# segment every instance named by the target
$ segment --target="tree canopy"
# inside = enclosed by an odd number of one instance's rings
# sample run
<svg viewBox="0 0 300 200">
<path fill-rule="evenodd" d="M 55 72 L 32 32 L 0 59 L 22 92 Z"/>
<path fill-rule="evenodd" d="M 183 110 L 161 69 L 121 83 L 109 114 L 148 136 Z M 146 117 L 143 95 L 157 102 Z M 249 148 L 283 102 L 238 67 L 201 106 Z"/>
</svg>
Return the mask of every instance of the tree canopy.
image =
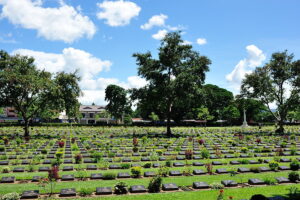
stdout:
<svg viewBox="0 0 300 200">
<path fill-rule="evenodd" d="M 241 90 L 242 95 L 246 96 L 250 98 L 255 98 L 259 100 L 266 105 L 269 111 L 274 117 L 278 121 L 279 127 L 277 130 L 278 133 L 283 133 L 284 131 L 283 125 L 289 111 L 299 104 L 300 80 L 300 60 L 294 61 L 293 58 L 293 54 L 288 54 L 288 51 L 281 52 L 273 53 L 269 62 L 262 67 L 257 67 L 253 73 L 247 74 L 244 80 L 242 81 Z M 276 107 L 276 112 L 272 112 L 270 105 L 271 103 L 275 103 L 277 108 Z"/>
<path fill-rule="evenodd" d="M 150 104 L 157 109 L 155 110 L 151 109 L 151 112 L 156 112 L 160 119 L 167 119 L 167 135 L 172 136 L 170 125 L 171 119 L 176 119 L 176 116 L 183 111 L 186 112 L 193 107 L 196 99 L 201 102 L 199 98 L 199 88 L 203 85 L 205 78 L 205 72 L 209 71 L 209 66 L 211 62 L 207 57 L 201 55 L 197 52 L 193 50 L 191 45 L 184 44 L 183 40 L 181 38 L 180 32 L 173 32 L 167 34 L 164 39 L 162 39 L 161 44 L 158 50 L 158 59 L 153 58 L 151 52 L 143 53 L 136 53 L 133 55 L 137 61 L 139 76 L 146 79 L 148 83 L 144 88 L 134 91 L 134 97 L 140 100 L 140 103 L 147 108 Z"/>
<path fill-rule="evenodd" d="M 24 136 L 29 138 L 29 122 L 32 118 L 40 115 L 52 109 L 60 112 L 66 109 L 69 114 L 77 108 L 73 107 L 79 105 L 77 99 L 80 95 L 80 90 L 78 84 L 79 78 L 76 74 L 76 72 L 68 74 L 62 72 L 55 75 L 54 74 L 38 69 L 34 63 L 34 59 L 30 57 L 18 55 L 10 55 L 4 51 L 0 51 L 0 106 L 13 106 L 21 115 L 24 121 Z"/>
<path fill-rule="evenodd" d="M 123 88 L 119 86 L 115 85 L 108 85 L 106 89 L 105 90 L 105 100 L 108 101 L 106 108 L 109 113 L 117 119 L 122 119 L 123 116 L 124 118 L 124 114 L 128 114 L 130 112 L 131 108 L 130 109 L 131 105 L 130 102 L 127 97 L 127 91 Z"/>
</svg>

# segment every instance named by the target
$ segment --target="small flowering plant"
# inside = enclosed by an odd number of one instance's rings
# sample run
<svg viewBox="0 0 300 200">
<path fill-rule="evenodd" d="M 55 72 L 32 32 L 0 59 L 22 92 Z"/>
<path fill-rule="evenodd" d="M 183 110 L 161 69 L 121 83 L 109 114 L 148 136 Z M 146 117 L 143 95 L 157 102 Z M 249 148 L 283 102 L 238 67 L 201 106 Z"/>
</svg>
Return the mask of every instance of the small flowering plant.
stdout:
<svg viewBox="0 0 300 200">
<path fill-rule="evenodd" d="M 218 200 L 223 200 L 224 198 L 224 191 L 222 188 L 219 192 L 217 199 Z"/>
</svg>

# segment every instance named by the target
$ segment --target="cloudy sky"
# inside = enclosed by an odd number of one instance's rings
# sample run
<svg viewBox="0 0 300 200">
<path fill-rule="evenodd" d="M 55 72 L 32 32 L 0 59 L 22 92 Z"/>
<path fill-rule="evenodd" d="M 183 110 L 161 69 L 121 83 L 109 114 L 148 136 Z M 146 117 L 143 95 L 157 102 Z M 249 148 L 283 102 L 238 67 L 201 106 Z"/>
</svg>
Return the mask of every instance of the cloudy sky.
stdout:
<svg viewBox="0 0 300 200">
<path fill-rule="evenodd" d="M 300 57 L 300 28 L 299 24 L 300 14 L 299 10 L 300 0 L 208 0 L 108 0 L 104 1 L 100 0 L 0 0 L 0 48 L 12 54 L 20 54 L 34 56 L 38 67 L 53 72 L 63 71 L 72 72 L 77 68 L 82 79 L 80 85 L 84 94 L 80 99 L 81 103 L 86 104 L 94 103 L 104 105 L 104 90 L 108 84 L 117 84 L 126 88 L 136 88 L 144 86 L 146 81 L 137 76 L 137 66 L 133 57 L 132 53 L 150 51 L 155 55 L 162 39 L 167 32 L 181 30 L 185 43 L 192 44 L 194 49 L 207 56 L 213 61 L 205 83 L 212 83 L 238 94 L 241 81 L 246 73 L 250 73 L 255 67 L 260 66 L 267 62 L 273 52 L 287 50 L 295 55 L 296 59 Z"/>
</svg>

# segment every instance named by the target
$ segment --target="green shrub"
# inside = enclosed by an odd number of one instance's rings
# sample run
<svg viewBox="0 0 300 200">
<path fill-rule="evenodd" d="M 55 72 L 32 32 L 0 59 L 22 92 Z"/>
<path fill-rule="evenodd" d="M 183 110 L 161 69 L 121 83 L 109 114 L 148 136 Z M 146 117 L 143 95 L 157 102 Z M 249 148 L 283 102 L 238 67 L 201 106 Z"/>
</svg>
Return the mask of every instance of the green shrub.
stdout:
<svg viewBox="0 0 300 200">
<path fill-rule="evenodd" d="M 246 159 L 243 159 L 238 161 L 242 164 L 249 164 L 250 162 L 250 161 Z"/>
<path fill-rule="evenodd" d="M 298 161 L 297 160 L 293 160 L 290 164 L 290 166 L 291 170 L 296 171 L 298 170 L 300 166 Z"/>
<path fill-rule="evenodd" d="M 248 148 L 246 147 L 242 147 L 241 150 L 242 153 L 247 153 L 248 152 Z"/>
<path fill-rule="evenodd" d="M 275 185 L 276 184 L 276 180 L 273 178 L 265 178 L 264 181 L 267 185 Z"/>
<path fill-rule="evenodd" d="M 3 168 L 2 169 L 2 173 L 9 173 L 10 172 L 10 168 L 9 167 L 5 167 Z"/>
<path fill-rule="evenodd" d="M 47 150 L 46 149 L 42 149 L 41 152 L 43 154 L 47 154 Z"/>
<path fill-rule="evenodd" d="M 93 191 L 91 189 L 85 188 L 81 188 L 79 192 L 79 195 L 83 197 L 87 196 L 92 195 Z"/>
<path fill-rule="evenodd" d="M 57 159 L 61 159 L 63 155 L 63 152 L 56 152 L 56 157 Z"/>
<path fill-rule="evenodd" d="M 13 193 L 9 193 L 4 195 L 5 196 L 2 196 L 1 200 L 19 200 L 20 199 L 20 195 L 18 193 L 14 192 Z"/>
<path fill-rule="evenodd" d="M 148 188 L 148 189 L 150 193 L 155 193 L 160 192 L 160 190 L 162 183 L 162 178 L 160 176 L 156 176 L 152 178 L 149 183 Z"/>
<path fill-rule="evenodd" d="M 290 181 L 295 182 L 299 180 L 299 173 L 297 172 L 290 172 L 288 176 L 288 177 Z"/>
<path fill-rule="evenodd" d="M 161 166 L 159 169 L 158 174 L 163 177 L 167 177 L 169 172 L 169 168 L 165 166 Z"/>
<path fill-rule="evenodd" d="M 163 151 L 161 150 L 156 150 L 156 152 L 160 157 L 163 153 Z"/>
<path fill-rule="evenodd" d="M 146 168 L 150 168 L 151 167 L 151 163 L 145 163 L 143 167 Z"/>
<path fill-rule="evenodd" d="M 106 172 L 108 173 L 104 173 L 102 178 L 104 179 L 102 180 L 111 180 L 116 179 L 116 174 L 112 172 Z"/>
<path fill-rule="evenodd" d="M 203 159 L 208 159 L 210 155 L 210 154 L 208 150 L 204 148 L 201 152 L 201 155 Z"/>
<path fill-rule="evenodd" d="M 250 171 L 256 173 L 260 173 L 261 171 L 259 167 L 252 167 L 251 166 Z"/>
<path fill-rule="evenodd" d="M 139 166 L 135 166 L 137 167 L 132 167 L 131 169 L 131 173 L 134 178 L 139 178 L 141 175 L 141 167 Z"/>
<path fill-rule="evenodd" d="M 120 183 L 117 183 L 114 187 L 115 194 L 127 194 L 128 192 L 126 183 L 122 182 L 118 182 Z"/>
<path fill-rule="evenodd" d="M 213 183 L 211 184 L 210 185 L 211 189 L 214 189 L 219 190 L 224 188 L 224 186 L 222 184 L 218 183 Z"/>
<path fill-rule="evenodd" d="M 297 148 L 294 146 L 290 148 L 291 152 L 291 155 L 296 155 L 297 151 Z"/>
<path fill-rule="evenodd" d="M 5 147 L 4 146 L 0 146 L 0 152 L 4 152 L 5 151 Z"/>
<path fill-rule="evenodd" d="M 169 159 L 168 161 L 165 162 L 165 166 L 167 167 L 171 167 L 172 163 Z"/>
<path fill-rule="evenodd" d="M 130 164 L 126 163 L 123 163 L 120 165 L 122 169 L 129 169 L 130 168 Z"/>
<path fill-rule="evenodd" d="M 270 163 L 269 161 L 269 166 L 271 170 L 277 170 L 279 166 L 279 163 L 275 161 L 271 161 Z"/>
<path fill-rule="evenodd" d="M 92 155 L 92 156 L 94 159 L 94 161 L 98 163 L 102 158 L 102 156 L 103 156 L 101 152 L 94 152 Z"/>
</svg>

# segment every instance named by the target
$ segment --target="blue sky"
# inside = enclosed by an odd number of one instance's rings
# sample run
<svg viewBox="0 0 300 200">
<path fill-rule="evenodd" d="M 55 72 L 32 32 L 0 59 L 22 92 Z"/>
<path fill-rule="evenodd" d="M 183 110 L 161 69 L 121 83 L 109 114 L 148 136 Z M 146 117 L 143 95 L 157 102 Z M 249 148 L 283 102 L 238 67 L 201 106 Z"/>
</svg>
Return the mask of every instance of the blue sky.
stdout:
<svg viewBox="0 0 300 200">
<path fill-rule="evenodd" d="M 207 75 L 206 83 L 212 83 L 228 89 L 237 94 L 240 82 L 246 73 L 250 73 L 255 67 L 260 66 L 267 62 L 273 52 L 286 50 L 295 54 L 295 58 L 299 58 L 300 52 L 300 28 L 299 24 L 300 14 L 300 1 L 294 0 L 204 0 L 134 0 L 129 1 L 75 0 L 0 0 L 0 42 L 1 48 L 13 54 L 18 53 L 35 57 L 37 66 L 53 72 L 64 71 L 72 71 L 78 68 L 83 79 L 80 84 L 85 95 L 79 99 L 84 104 L 95 103 L 104 104 L 104 90 L 107 85 L 112 83 L 128 88 L 144 86 L 145 81 L 137 76 L 137 68 L 132 53 L 151 51 L 155 56 L 160 43 L 159 39 L 167 32 L 175 30 L 183 30 L 182 36 L 185 41 L 192 44 L 194 49 L 211 58 L 212 64 Z"/>
</svg>

